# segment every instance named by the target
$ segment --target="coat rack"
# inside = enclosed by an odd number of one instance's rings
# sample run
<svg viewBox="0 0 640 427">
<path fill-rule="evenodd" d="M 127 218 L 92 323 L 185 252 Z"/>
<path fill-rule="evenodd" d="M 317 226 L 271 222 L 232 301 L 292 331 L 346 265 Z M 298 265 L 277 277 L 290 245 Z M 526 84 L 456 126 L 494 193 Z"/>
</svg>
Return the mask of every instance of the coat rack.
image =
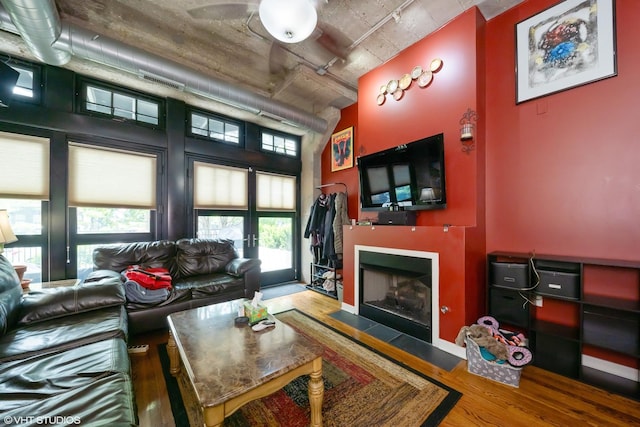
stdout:
<svg viewBox="0 0 640 427">
<path fill-rule="evenodd" d="M 340 185 L 344 186 L 345 191 L 345 195 L 348 197 L 347 185 L 344 183 L 340 182 L 336 182 L 334 183 L 330 183 L 321 185 L 314 187 L 317 189 L 319 189 L 332 186 Z"/>
</svg>

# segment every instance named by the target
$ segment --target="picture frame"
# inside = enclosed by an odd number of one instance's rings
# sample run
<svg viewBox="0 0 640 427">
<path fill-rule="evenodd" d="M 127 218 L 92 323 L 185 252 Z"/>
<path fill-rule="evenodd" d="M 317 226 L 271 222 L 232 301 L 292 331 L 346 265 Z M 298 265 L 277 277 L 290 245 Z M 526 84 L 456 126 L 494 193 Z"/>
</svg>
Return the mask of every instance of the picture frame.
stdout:
<svg viewBox="0 0 640 427">
<path fill-rule="evenodd" d="M 353 167 L 353 161 L 354 157 L 353 152 L 354 134 L 354 130 L 353 126 L 331 135 L 331 171 L 333 172 Z"/>
<path fill-rule="evenodd" d="M 617 75 L 615 16 L 615 0 L 565 0 L 516 24 L 516 104 L 590 83 Z"/>
</svg>

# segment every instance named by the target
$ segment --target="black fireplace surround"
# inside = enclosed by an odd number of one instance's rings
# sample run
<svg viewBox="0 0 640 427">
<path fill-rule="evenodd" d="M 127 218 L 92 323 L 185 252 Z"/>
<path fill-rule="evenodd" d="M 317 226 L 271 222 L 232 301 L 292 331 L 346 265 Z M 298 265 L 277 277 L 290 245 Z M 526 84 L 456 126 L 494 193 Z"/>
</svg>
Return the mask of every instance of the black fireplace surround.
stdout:
<svg viewBox="0 0 640 427">
<path fill-rule="evenodd" d="M 431 320 L 432 276 L 432 259 L 367 251 L 360 250 L 359 255 L 359 315 L 365 317 L 429 343 L 432 342 Z"/>
</svg>

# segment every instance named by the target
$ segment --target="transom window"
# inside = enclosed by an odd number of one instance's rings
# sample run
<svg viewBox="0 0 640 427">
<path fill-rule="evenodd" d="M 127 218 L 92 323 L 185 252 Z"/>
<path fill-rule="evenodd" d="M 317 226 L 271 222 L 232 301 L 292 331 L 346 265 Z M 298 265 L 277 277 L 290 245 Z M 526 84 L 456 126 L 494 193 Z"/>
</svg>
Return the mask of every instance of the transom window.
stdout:
<svg viewBox="0 0 640 427">
<path fill-rule="evenodd" d="M 40 72 L 41 68 L 37 65 L 11 58 L 4 55 L 0 54 L 0 60 L 19 73 L 18 79 L 13 89 L 13 99 L 16 100 L 37 103 L 40 99 Z"/>
<path fill-rule="evenodd" d="M 15 86 L 13 90 L 14 95 L 30 98 L 34 98 L 34 73 L 32 69 L 11 64 L 10 66 L 15 70 L 19 72 L 19 76 Z"/>
<path fill-rule="evenodd" d="M 288 156 L 295 157 L 297 156 L 299 142 L 297 138 L 286 136 L 273 134 L 262 131 L 262 142 L 261 146 L 263 150 L 272 152 Z"/>
<path fill-rule="evenodd" d="M 129 93 L 116 91 L 109 88 L 93 84 L 85 84 L 84 99 L 84 109 L 89 112 L 94 112 L 120 118 L 153 125 L 159 125 L 160 119 L 160 106 L 158 102 Z"/>
<path fill-rule="evenodd" d="M 191 115 L 191 134 L 205 137 L 209 139 L 235 144 L 240 144 L 240 124 L 228 120 L 224 120 L 218 117 L 207 115 L 203 113 L 197 113 L 193 112 Z"/>
</svg>

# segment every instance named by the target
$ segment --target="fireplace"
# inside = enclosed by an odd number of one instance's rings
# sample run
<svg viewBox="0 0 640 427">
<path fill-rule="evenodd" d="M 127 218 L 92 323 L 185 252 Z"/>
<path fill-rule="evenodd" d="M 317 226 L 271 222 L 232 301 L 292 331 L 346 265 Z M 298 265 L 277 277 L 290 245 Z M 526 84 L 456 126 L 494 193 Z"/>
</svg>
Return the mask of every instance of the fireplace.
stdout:
<svg viewBox="0 0 640 427">
<path fill-rule="evenodd" d="M 358 258 L 359 262 L 359 270 L 357 283 L 358 289 L 358 314 L 365 317 L 427 342 L 432 343 L 433 267 L 431 258 L 411 256 L 375 250 L 360 250 Z"/>
</svg>

